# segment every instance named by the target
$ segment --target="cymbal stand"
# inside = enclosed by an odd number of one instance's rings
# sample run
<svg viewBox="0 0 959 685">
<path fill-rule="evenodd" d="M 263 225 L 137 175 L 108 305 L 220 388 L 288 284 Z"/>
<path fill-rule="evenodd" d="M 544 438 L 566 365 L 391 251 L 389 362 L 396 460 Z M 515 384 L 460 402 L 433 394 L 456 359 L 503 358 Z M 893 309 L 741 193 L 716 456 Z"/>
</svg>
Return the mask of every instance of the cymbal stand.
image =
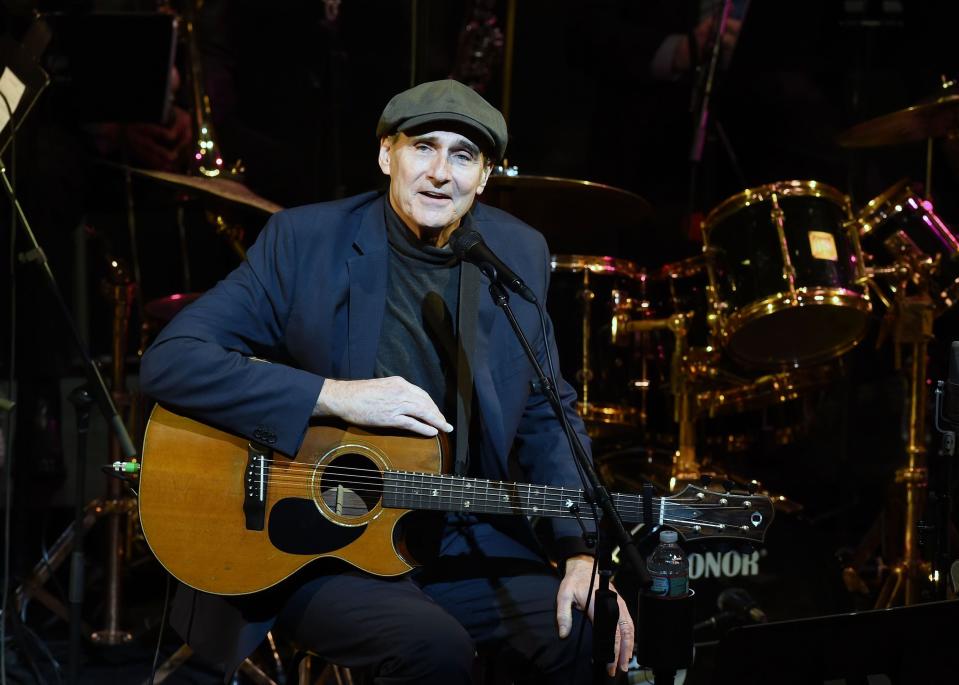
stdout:
<svg viewBox="0 0 959 685">
<path fill-rule="evenodd" d="M 670 366 L 670 391 L 674 398 L 674 420 L 678 426 L 678 448 L 674 454 L 669 485 L 670 491 L 674 491 L 679 483 L 700 479 L 700 468 L 696 454 L 696 437 L 694 404 L 695 396 L 691 390 L 687 368 L 687 356 L 688 352 L 686 314 L 678 313 L 670 317 L 661 319 L 643 319 L 629 322 L 626 327 L 629 332 L 642 332 L 658 330 L 669 330 L 673 335 L 675 341 Z"/>
<path fill-rule="evenodd" d="M 130 632 L 119 627 L 121 596 L 121 581 L 123 565 L 128 555 L 129 537 L 127 529 L 128 517 L 137 504 L 124 492 L 124 483 L 117 478 L 107 477 L 107 524 L 108 528 L 107 555 L 107 593 L 104 614 L 105 626 L 91 635 L 91 640 L 100 644 L 115 645 L 130 641 L 133 637 Z M 131 397 L 127 390 L 125 363 L 128 339 L 131 304 L 137 289 L 120 262 L 114 258 L 111 262 L 113 269 L 110 283 L 103 284 L 114 306 L 112 340 L 112 393 L 116 404 L 127 416 L 128 424 L 133 417 Z M 111 438 L 109 448 L 110 463 L 115 463 L 123 459 L 117 440 Z"/>
<path fill-rule="evenodd" d="M 908 419 L 906 452 L 907 462 L 895 472 L 895 483 L 904 489 L 903 536 L 900 559 L 890 567 L 889 574 L 881 588 L 875 604 L 875 608 L 887 608 L 893 605 L 901 595 L 905 605 L 916 604 L 919 598 L 921 575 L 925 566 L 920 558 L 917 536 L 917 527 L 925 505 L 924 496 L 928 485 L 927 452 L 925 441 L 927 410 L 926 385 L 928 344 L 933 337 L 932 332 L 934 310 L 931 300 L 927 295 L 900 297 L 896 303 L 894 337 L 897 368 L 901 362 L 901 351 L 904 346 L 908 348 L 907 403 Z"/>
<path fill-rule="evenodd" d="M 81 632 L 95 642 L 106 645 L 124 644 L 132 639 L 131 632 L 118 628 L 121 602 L 121 579 L 123 563 L 128 555 L 127 517 L 136 505 L 131 498 L 123 494 L 121 481 L 111 477 L 106 482 L 106 498 L 96 498 L 84 506 L 82 516 L 78 514 L 73 522 L 57 539 L 46 558 L 37 563 L 30 574 L 16 589 L 16 600 L 18 611 L 22 611 L 25 604 L 31 597 L 36 599 L 58 617 L 68 621 L 70 615 L 62 603 L 42 587 L 80 542 L 81 537 L 102 516 L 108 516 L 107 541 L 107 593 L 104 610 L 106 627 L 93 632 L 87 624 L 82 624 Z M 130 398 L 126 391 L 125 359 L 129 318 L 135 285 L 131 282 L 122 261 L 112 258 L 107 258 L 111 271 L 110 281 L 103 284 L 114 305 L 112 350 L 111 401 L 125 414 L 132 415 Z M 109 453 L 111 462 L 122 461 L 125 455 L 115 435 L 111 434 Z M 79 469 L 75 476 L 80 483 L 87 475 Z"/>
</svg>

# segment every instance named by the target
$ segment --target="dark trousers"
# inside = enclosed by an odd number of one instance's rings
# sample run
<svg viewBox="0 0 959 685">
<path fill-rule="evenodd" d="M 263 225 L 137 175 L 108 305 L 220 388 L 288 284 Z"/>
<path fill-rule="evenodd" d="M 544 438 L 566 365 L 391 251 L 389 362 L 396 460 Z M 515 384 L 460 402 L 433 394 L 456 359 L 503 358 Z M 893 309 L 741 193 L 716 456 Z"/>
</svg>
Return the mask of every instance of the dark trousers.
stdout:
<svg viewBox="0 0 959 685">
<path fill-rule="evenodd" d="M 590 684 L 591 631 L 587 620 L 578 651 L 576 641 L 585 616 L 574 610 L 574 628 L 568 639 L 558 639 L 555 615 L 559 579 L 550 567 L 542 566 L 535 572 L 483 575 L 484 568 L 472 568 L 456 569 L 451 573 L 432 573 L 415 578 L 382 579 L 355 572 L 315 577 L 297 590 L 286 604 L 275 627 L 284 637 L 332 662 L 369 673 L 377 684 L 415 683 L 445 685 L 470 684 L 474 658 L 477 653 L 506 669 L 514 683 Z"/>
</svg>

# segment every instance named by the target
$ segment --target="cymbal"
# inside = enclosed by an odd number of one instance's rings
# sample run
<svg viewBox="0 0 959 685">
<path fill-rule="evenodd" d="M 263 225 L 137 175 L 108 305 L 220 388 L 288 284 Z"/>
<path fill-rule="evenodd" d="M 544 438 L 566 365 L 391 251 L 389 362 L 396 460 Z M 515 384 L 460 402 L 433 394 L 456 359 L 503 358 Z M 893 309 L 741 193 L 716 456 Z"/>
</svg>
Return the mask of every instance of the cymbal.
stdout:
<svg viewBox="0 0 959 685">
<path fill-rule="evenodd" d="M 846 130 L 837 137 L 838 144 L 844 147 L 870 147 L 915 142 L 930 138 L 944 137 L 950 134 L 959 133 L 959 94 L 951 88 L 947 93 L 907 108 L 877 117 L 858 124 Z"/>
<path fill-rule="evenodd" d="M 632 192 L 604 184 L 581 180 L 547 176 L 519 175 L 514 176 L 498 175 L 490 178 L 483 194 L 479 196 L 482 202 L 507 211 L 544 233 L 553 254 L 628 255 L 641 225 L 652 215 L 652 206 L 643 198 Z"/>
<path fill-rule="evenodd" d="M 248 206 L 268 214 L 272 214 L 281 211 L 283 207 L 256 194 L 243 184 L 238 181 L 226 178 L 199 176 L 192 176 L 176 173 L 139 168 L 129 167 L 130 171 L 134 174 L 186 189 L 195 190 L 219 197 L 226 200 Z"/>
</svg>

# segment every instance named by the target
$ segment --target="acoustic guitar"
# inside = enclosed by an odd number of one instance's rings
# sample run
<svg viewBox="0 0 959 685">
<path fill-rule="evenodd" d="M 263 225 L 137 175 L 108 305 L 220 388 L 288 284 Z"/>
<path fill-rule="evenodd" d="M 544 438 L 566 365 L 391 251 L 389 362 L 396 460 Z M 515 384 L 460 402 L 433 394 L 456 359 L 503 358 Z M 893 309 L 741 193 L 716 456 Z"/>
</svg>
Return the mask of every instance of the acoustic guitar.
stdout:
<svg viewBox="0 0 959 685">
<path fill-rule="evenodd" d="M 256 592 L 277 584 L 315 559 L 332 556 L 377 576 L 397 576 L 412 570 L 416 563 L 404 541 L 400 519 L 411 510 L 424 510 L 553 517 L 589 516 L 590 509 L 580 489 L 506 482 L 447 475 L 448 453 L 445 436 L 425 438 L 397 430 L 377 430 L 328 421 L 312 424 L 295 459 L 157 406 L 146 428 L 139 483 L 139 514 L 144 537 L 161 564 L 177 579 L 196 590 L 232 596 Z M 687 540 L 723 537 L 761 542 L 775 514 L 771 501 L 762 495 L 722 493 L 687 485 L 681 492 L 668 497 L 654 497 L 650 507 L 653 523 L 675 529 Z M 643 495 L 618 493 L 611 496 L 624 522 L 645 522 Z"/>
</svg>

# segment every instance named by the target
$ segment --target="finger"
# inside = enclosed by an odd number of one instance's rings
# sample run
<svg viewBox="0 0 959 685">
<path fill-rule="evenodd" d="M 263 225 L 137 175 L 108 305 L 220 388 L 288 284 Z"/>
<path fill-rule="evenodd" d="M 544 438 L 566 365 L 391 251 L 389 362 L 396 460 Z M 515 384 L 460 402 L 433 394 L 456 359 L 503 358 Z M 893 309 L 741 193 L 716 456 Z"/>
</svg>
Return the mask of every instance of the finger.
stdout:
<svg viewBox="0 0 959 685">
<path fill-rule="evenodd" d="M 621 596 L 617 599 L 620 612 L 621 622 L 618 627 L 622 633 L 622 640 L 619 655 L 620 668 L 624 671 L 628 671 L 628 666 L 632 656 L 635 643 L 635 626 L 629 613 L 623 598 Z"/>
<path fill-rule="evenodd" d="M 634 627 L 631 621 L 620 625 L 622 636 L 619 654 L 619 668 L 624 672 L 628 670 L 630 660 L 631 660 L 635 643 L 634 638 Z"/>
<path fill-rule="evenodd" d="M 453 426 L 449 424 L 442 413 L 428 395 L 424 398 L 408 399 L 408 406 L 404 408 L 404 413 L 413 418 L 423 422 L 445 432 L 449 432 L 453 430 Z"/>
<path fill-rule="evenodd" d="M 396 417 L 394 423 L 386 425 L 393 425 L 396 427 L 401 428 L 426 437 L 432 437 L 438 435 L 438 429 L 408 416 L 403 415 Z"/>
<path fill-rule="evenodd" d="M 556 615 L 559 638 L 566 638 L 569 634 L 571 629 L 572 619 L 571 607 L 572 603 L 572 598 L 567 590 L 561 585 L 557 598 L 557 610 Z"/>
</svg>

